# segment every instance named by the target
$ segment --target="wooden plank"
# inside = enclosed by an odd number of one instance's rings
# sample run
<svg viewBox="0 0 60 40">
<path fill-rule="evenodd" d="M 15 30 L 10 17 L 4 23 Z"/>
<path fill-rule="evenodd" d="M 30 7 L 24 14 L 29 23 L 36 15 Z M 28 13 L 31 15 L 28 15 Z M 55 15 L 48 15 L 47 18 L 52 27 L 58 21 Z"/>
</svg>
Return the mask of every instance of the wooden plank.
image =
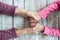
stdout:
<svg viewBox="0 0 60 40">
<path fill-rule="evenodd" d="M 3 17 L 3 22 L 2 29 L 5 30 L 11 29 L 13 24 L 12 23 L 12 17 L 7 15 L 3 15 L 2 19 Z M 2 0 L 2 2 L 8 4 L 8 5 L 12 5 L 12 0 Z M 12 40 L 13 40 L 13 39 L 12 38 Z"/>
<path fill-rule="evenodd" d="M 39 8 L 45 7 L 44 6 L 42 2 L 43 2 L 42 0 L 39 0 L 37 1 L 37 0 L 33 0 L 31 1 L 31 0 L 26 0 L 26 2 L 25 2 L 25 9 L 30 10 L 30 11 L 36 11 L 39 10 Z M 31 34 L 31 37 L 28 35 L 26 37 L 28 37 L 28 39 L 30 39 L 30 40 L 44 40 L 44 38 L 42 37 L 41 33 L 39 36 L 38 34 Z M 46 4 L 46 0 L 44 0 L 44 4 Z M 41 4 L 42 3 L 42 5 Z M 41 6 L 43 6 L 41 7 Z"/>
<path fill-rule="evenodd" d="M 18 6 L 18 7 L 23 9 L 25 8 L 25 10 L 30 10 L 30 11 L 38 11 L 38 10 L 41 10 L 41 8 L 43 8 L 46 7 L 46 3 L 48 5 L 56 0 L 47 0 L 47 1 L 46 0 L 13 0 L 13 1 L 12 0 L 3 0 L 4 3 L 12 5 L 12 1 L 15 6 Z M 13 25 L 15 28 L 17 28 L 17 29 L 21 29 L 23 25 L 24 26 L 24 24 L 27 25 L 27 23 L 25 21 L 28 21 L 23 19 L 25 19 L 19 16 L 16 16 L 13 18 L 11 16 L 7 16 L 7 15 L 0 15 L 0 29 L 4 30 L 12 28 Z M 60 14 L 57 14 L 58 12 L 55 12 L 53 14 L 51 14 L 47 17 L 47 20 L 45 19 L 39 22 L 43 25 L 47 25 L 53 27 L 53 28 L 59 28 L 60 25 L 59 25 L 60 21 L 59 20 L 60 20 L 59 16 L 60 17 Z M 16 38 L 14 40 L 58 40 L 58 37 L 44 36 L 42 34 L 26 34 L 26 35 L 20 35 L 20 37 Z M 0 0 L 1 2 L 2 0 Z M 13 40 L 13 39 L 10 39 Z M 4 26 L 2 27 L 2 26 Z M 59 12 L 60 13 L 60 12 Z M 14 22 L 14 23 L 13 22 Z M 24 22 L 25 22 L 25 23 Z M 12 23 L 13 23 L 13 24 Z M 60 39 L 60 38 L 59 38 Z"/>
<path fill-rule="evenodd" d="M 2 30 L 2 15 L 0 13 L 0 30 Z M 0 0 L 1 3 L 3 1 L 1 0 Z"/>
<path fill-rule="evenodd" d="M 25 10 L 31 11 L 35 11 L 35 3 L 34 5 L 35 1 L 36 0 L 25 0 L 25 8 L 24 6 Z M 27 27 L 29 25 L 28 20 L 25 19 L 25 27 Z"/>
<path fill-rule="evenodd" d="M 34 11 L 35 11 L 35 0 L 25 0 L 25 10 Z M 36 40 L 37 39 L 38 40 L 38 37 L 34 37 L 37 35 L 33 34 L 27 34 L 25 35 L 23 40 Z M 29 25 L 26 23 L 27 20 L 25 20 L 25 25 L 25 26 Z"/>
<path fill-rule="evenodd" d="M 15 16 L 14 19 L 14 26 L 20 29 L 20 27 L 21 29 L 24 24 L 24 18 L 20 16 Z M 24 9 L 24 0 L 14 0 L 14 5 L 19 7 L 20 8 Z"/>
<path fill-rule="evenodd" d="M 6 24 L 7 20 L 6 22 L 6 15 L 4 19 L 4 15 L 0 15 L 0 30 L 4 30 L 9 28 L 10 27 L 12 26 L 10 25 L 8 25 L 4 24 L 4 20 Z M 0 0 L 1 2 L 3 1 L 1 0 Z M 10 21 L 11 23 L 11 18 Z M 8 19 L 8 18 L 7 17 L 7 19 Z"/>
<path fill-rule="evenodd" d="M 47 18 L 47 23 L 49 24 L 46 24 L 50 27 L 57 28 L 58 26 L 58 20 L 57 22 L 58 18 L 58 15 L 56 13 L 58 12 L 53 12 L 55 13 L 51 13 Z M 49 40 L 58 40 L 58 37 L 53 37 L 49 36 L 50 39 Z M 53 0 L 48 0 L 50 1 L 47 0 L 47 5 L 49 5 L 51 3 L 55 1 L 56 0 L 51 1 Z M 48 39 L 48 37 L 46 38 Z"/>
<path fill-rule="evenodd" d="M 24 18 L 20 16 L 15 16 L 14 19 L 14 27 L 18 29 L 20 29 L 24 27 Z M 20 7 L 18 8 L 24 9 L 24 0 L 14 0 L 14 5 Z M 24 38 L 22 37 L 21 36 L 23 35 L 20 35 L 20 37 L 14 39 L 15 40 L 23 40 L 20 38 Z"/>
<path fill-rule="evenodd" d="M 3 1 L 1 0 L 0 0 L 1 3 Z"/>
<path fill-rule="evenodd" d="M 12 29 L 12 17 L 7 15 L 3 15 L 3 25 L 1 26 L 6 25 L 11 25 L 10 29 L 11 27 Z M 12 0 L 8 1 L 7 0 L 3 0 L 3 4 L 4 3 L 11 5 L 12 5 Z M 4 26 L 3 28 L 5 28 Z"/>
<path fill-rule="evenodd" d="M 35 0 L 25 0 L 25 8 L 26 10 L 35 11 L 35 6 L 34 3 L 35 5 Z"/>
<path fill-rule="evenodd" d="M 60 29 L 60 11 L 58 11 L 58 29 Z M 60 40 L 60 37 L 58 37 L 58 40 Z"/>
<path fill-rule="evenodd" d="M 53 28 L 53 23 L 52 25 L 53 21 L 52 20 L 54 20 L 53 17 L 53 13 L 52 13 L 48 16 L 47 20 L 48 18 L 47 23 L 48 21 L 48 26 L 52 26 Z M 49 1 L 47 0 L 47 5 L 48 5 L 53 2 L 56 0 L 51 1 L 53 0 L 51 0 Z M 51 22 L 50 21 L 51 18 Z"/>
<path fill-rule="evenodd" d="M 36 10 L 40 10 L 44 8 L 45 6 L 46 8 L 46 0 L 37 0 L 39 1 L 36 0 L 36 5 L 35 3 L 36 7 L 35 5 Z M 47 40 L 47 37 L 39 33 L 38 36 L 39 39 L 37 40 Z M 46 19 L 42 20 L 44 19 L 41 19 L 40 24 L 44 25 L 45 27 L 47 24 L 47 23 Z M 44 2 L 44 3 L 43 4 L 43 2 Z M 38 9 L 38 7 L 39 7 L 39 8 Z"/>
</svg>

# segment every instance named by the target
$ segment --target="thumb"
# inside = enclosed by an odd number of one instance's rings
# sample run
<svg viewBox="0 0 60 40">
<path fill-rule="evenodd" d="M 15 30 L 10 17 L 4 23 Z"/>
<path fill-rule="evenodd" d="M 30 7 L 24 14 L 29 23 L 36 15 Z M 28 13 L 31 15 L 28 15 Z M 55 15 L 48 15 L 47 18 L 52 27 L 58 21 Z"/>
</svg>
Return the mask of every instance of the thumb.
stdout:
<svg viewBox="0 0 60 40">
<path fill-rule="evenodd" d="M 37 14 L 39 13 L 33 13 L 32 16 L 36 21 L 38 21 L 42 18 Z"/>
<path fill-rule="evenodd" d="M 34 28 L 33 28 L 35 33 L 39 33 L 40 32 L 40 28 L 38 22 Z"/>
</svg>

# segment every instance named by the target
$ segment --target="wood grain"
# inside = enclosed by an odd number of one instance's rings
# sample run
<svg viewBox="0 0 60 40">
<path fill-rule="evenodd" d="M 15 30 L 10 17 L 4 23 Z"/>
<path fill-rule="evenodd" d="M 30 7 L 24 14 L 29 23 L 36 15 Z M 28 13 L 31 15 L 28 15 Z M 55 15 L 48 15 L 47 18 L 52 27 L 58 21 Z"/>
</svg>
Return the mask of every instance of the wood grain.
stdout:
<svg viewBox="0 0 60 40">
<path fill-rule="evenodd" d="M 53 2 L 57 0 L 0 0 L 0 2 L 3 2 L 10 5 L 14 5 L 19 7 L 20 8 L 31 11 L 36 11 L 36 13 L 39 9 L 40 10 L 48 5 Z M 5 30 L 10 29 L 14 27 L 15 28 L 20 29 L 27 26 L 28 24 L 27 20 L 22 17 L 18 16 L 13 17 L 5 15 L 1 15 L 0 13 L 0 30 Z M 46 26 L 47 25 L 50 27 L 56 28 L 60 28 L 59 25 L 60 27 L 60 12 L 55 12 L 51 13 L 46 19 L 40 21 L 41 24 Z M 21 35 L 17 38 L 11 39 L 12 40 L 60 40 L 60 38 L 56 37 L 55 37 L 44 35 L 40 33 L 41 34 L 31 34 Z"/>
</svg>

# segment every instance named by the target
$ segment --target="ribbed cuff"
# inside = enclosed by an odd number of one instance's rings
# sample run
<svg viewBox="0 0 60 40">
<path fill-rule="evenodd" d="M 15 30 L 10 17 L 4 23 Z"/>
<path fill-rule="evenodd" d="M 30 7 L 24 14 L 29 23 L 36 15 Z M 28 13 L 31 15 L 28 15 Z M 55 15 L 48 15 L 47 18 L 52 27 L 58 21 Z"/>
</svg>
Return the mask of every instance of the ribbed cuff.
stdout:
<svg viewBox="0 0 60 40">
<path fill-rule="evenodd" d="M 15 38 L 17 37 L 16 30 L 18 29 L 13 28 L 11 31 L 10 29 L 11 33 L 11 37 L 8 39 Z"/>
</svg>

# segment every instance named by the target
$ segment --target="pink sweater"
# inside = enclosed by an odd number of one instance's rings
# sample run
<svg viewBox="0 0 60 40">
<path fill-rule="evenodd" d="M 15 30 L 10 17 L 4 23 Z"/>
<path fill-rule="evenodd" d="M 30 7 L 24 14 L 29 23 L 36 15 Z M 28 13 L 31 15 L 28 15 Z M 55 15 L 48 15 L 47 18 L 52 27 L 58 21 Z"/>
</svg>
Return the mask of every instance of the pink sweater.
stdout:
<svg viewBox="0 0 60 40">
<path fill-rule="evenodd" d="M 58 2 L 54 2 L 52 3 L 48 6 L 40 11 L 39 12 L 40 17 L 43 19 L 47 17 L 50 13 L 55 11 L 60 10 L 60 1 L 56 1 Z M 60 36 L 60 29 L 54 29 L 47 26 L 45 26 L 45 29 L 44 34 L 50 35 L 53 36 Z"/>
</svg>

